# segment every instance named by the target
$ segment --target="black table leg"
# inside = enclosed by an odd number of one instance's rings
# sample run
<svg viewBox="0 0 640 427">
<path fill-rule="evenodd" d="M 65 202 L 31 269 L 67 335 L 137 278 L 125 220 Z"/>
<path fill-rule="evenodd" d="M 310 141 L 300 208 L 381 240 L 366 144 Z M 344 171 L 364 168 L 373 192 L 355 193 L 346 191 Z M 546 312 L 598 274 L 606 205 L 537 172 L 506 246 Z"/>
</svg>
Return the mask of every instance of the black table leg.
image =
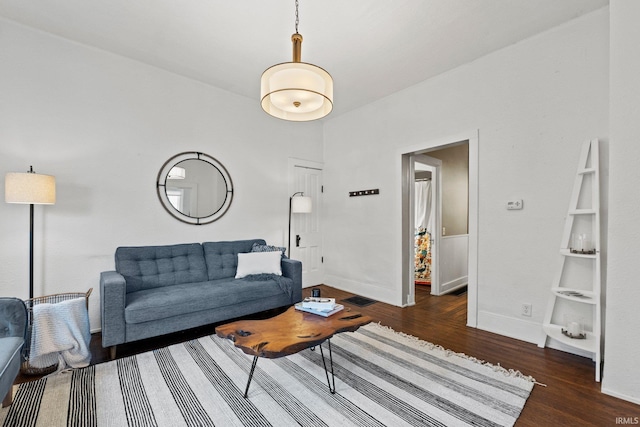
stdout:
<svg viewBox="0 0 640 427">
<path fill-rule="evenodd" d="M 254 373 L 255 368 L 257 364 L 258 356 L 254 356 L 251 369 L 249 375 L 248 380 L 245 391 L 244 396 L 244 398 L 247 398 L 248 394 L 249 387 Z"/>
<path fill-rule="evenodd" d="M 329 390 L 334 395 L 336 391 L 335 384 L 335 380 L 333 364 L 332 356 L 332 352 L 330 338 L 325 341 L 328 343 L 329 351 L 329 360 L 330 364 L 331 378 L 329 378 L 329 371 L 327 367 L 324 355 L 322 344 L 319 345 L 322 360 Z M 248 392 L 252 379 L 255 369 L 257 364 L 258 356 L 254 356 L 245 391 L 244 398 L 248 398 Z M 311 347 L 312 352 L 315 347 Z"/>
<path fill-rule="evenodd" d="M 336 391 L 335 386 L 335 380 L 333 364 L 332 357 L 332 353 L 330 339 L 326 339 L 327 344 L 328 342 L 331 373 L 331 381 L 330 381 L 326 364 L 323 352 L 322 345 L 319 345 L 324 368 L 329 388 L 331 394 L 335 394 Z"/>
</svg>

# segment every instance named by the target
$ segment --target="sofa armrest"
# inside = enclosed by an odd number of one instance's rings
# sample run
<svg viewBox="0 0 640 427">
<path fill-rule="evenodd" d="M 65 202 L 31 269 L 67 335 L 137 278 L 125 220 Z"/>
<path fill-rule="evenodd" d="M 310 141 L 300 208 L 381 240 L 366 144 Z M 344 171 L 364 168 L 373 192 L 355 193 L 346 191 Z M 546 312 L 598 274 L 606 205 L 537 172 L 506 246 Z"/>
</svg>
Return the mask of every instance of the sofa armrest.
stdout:
<svg viewBox="0 0 640 427">
<path fill-rule="evenodd" d="M 126 281 L 122 275 L 114 271 L 101 272 L 100 279 L 100 294 L 102 347 L 108 347 L 124 343 L 126 338 L 125 312 L 126 300 Z"/>
<path fill-rule="evenodd" d="M 296 303 L 302 301 L 302 263 L 299 261 L 286 258 L 283 258 L 281 263 L 282 275 L 293 280 L 292 295 L 292 303 Z"/>
<path fill-rule="evenodd" d="M 23 301 L 17 298 L 9 297 L 0 298 L 0 337 L 19 337 L 25 339 L 27 330 L 27 323 L 28 321 L 26 305 Z"/>
</svg>

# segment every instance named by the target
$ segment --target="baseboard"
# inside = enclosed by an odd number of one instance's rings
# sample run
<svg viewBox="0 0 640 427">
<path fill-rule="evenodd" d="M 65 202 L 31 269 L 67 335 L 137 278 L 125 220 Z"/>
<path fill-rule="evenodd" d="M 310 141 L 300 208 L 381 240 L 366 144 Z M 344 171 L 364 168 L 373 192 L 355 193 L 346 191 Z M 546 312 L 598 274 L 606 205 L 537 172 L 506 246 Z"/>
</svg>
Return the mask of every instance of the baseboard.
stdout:
<svg viewBox="0 0 640 427">
<path fill-rule="evenodd" d="M 444 294 L 450 292 L 467 285 L 468 283 L 468 276 L 463 276 L 440 285 L 440 294 Z"/>
<path fill-rule="evenodd" d="M 542 339 L 542 328 L 540 324 L 530 321 L 517 319 L 507 316 L 497 314 L 485 311 L 478 311 L 478 319 L 477 328 L 501 335 L 527 342 L 536 344 Z"/>
<path fill-rule="evenodd" d="M 633 397 L 620 393 L 618 393 L 605 387 L 601 387 L 601 392 L 604 394 L 630 402 L 635 404 L 639 404 L 640 406 L 640 399 Z M 622 417 L 625 414 L 621 414 Z"/>
<path fill-rule="evenodd" d="M 501 335 L 538 345 L 541 343 L 545 336 L 541 324 L 531 321 L 514 318 L 485 311 L 478 311 L 478 323 L 477 328 Z M 576 355 L 593 359 L 593 354 L 589 352 L 583 351 L 566 345 L 558 341 L 551 339 L 547 339 L 546 347 Z"/>
<path fill-rule="evenodd" d="M 398 290 L 374 285 L 370 283 L 364 283 L 352 280 L 341 278 L 337 276 L 327 275 L 325 277 L 325 285 L 344 291 L 367 297 L 367 298 L 397 306 L 402 306 L 397 300 L 399 294 Z"/>
</svg>

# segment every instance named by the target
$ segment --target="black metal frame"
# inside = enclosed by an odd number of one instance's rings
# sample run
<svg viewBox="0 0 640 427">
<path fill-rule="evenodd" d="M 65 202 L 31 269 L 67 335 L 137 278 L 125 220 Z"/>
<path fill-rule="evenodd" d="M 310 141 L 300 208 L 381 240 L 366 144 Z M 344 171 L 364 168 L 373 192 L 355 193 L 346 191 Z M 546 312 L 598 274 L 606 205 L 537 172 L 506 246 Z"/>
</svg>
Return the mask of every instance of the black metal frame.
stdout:
<svg viewBox="0 0 640 427">
<path fill-rule="evenodd" d="M 326 363 L 322 347 L 322 344 L 319 344 L 321 356 L 324 368 L 328 386 L 331 394 L 335 394 L 336 390 L 335 383 L 335 378 L 333 365 L 331 343 L 329 338 L 325 341 L 328 343 L 329 351 L 329 356 L 331 375 L 331 380 L 329 377 L 329 372 Z M 249 389 L 253 376 L 257 364 L 258 356 L 254 356 L 246 387 L 244 394 L 244 398 L 247 398 Z M 314 347 L 309 347 L 313 351 Z"/>
<path fill-rule="evenodd" d="M 230 209 L 234 194 L 234 187 L 233 182 L 229 173 L 222 163 L 215 158 L 202 152 L 192 151 L 180 153 L 172 157 L 164 163 L 159 172 L 156 181 L 156 189 L 159 200 L 166 212 L 175 218 L 184 223 L 195 225 L 203 225 L 211 223 L 221 218 Z M 226 194 L 222 205 L 214 212 L 206 216 L 192 216 L 183 213 L 174 207 L 167 197 L 166 188 L 166 183 L 168 174 L 172 167 L 185 160 L 198 160 L 207 163 L 219 171 L 226 185 Z"/>
</svg>

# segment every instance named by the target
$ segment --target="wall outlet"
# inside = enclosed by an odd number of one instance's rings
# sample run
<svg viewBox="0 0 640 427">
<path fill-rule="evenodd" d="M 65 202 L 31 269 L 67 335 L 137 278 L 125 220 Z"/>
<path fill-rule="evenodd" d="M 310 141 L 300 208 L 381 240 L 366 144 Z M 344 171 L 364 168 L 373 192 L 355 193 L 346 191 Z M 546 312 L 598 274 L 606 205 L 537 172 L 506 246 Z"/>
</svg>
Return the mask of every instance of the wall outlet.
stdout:
<svg viewBox="0 0 640 427">
<path fill-rule="evenodd" d="M 521 307 L 521 315 L 524 316 L 531 317 L 532 315 L 532 304 L 528 303 L 524 303 Z"/>
</svg>

